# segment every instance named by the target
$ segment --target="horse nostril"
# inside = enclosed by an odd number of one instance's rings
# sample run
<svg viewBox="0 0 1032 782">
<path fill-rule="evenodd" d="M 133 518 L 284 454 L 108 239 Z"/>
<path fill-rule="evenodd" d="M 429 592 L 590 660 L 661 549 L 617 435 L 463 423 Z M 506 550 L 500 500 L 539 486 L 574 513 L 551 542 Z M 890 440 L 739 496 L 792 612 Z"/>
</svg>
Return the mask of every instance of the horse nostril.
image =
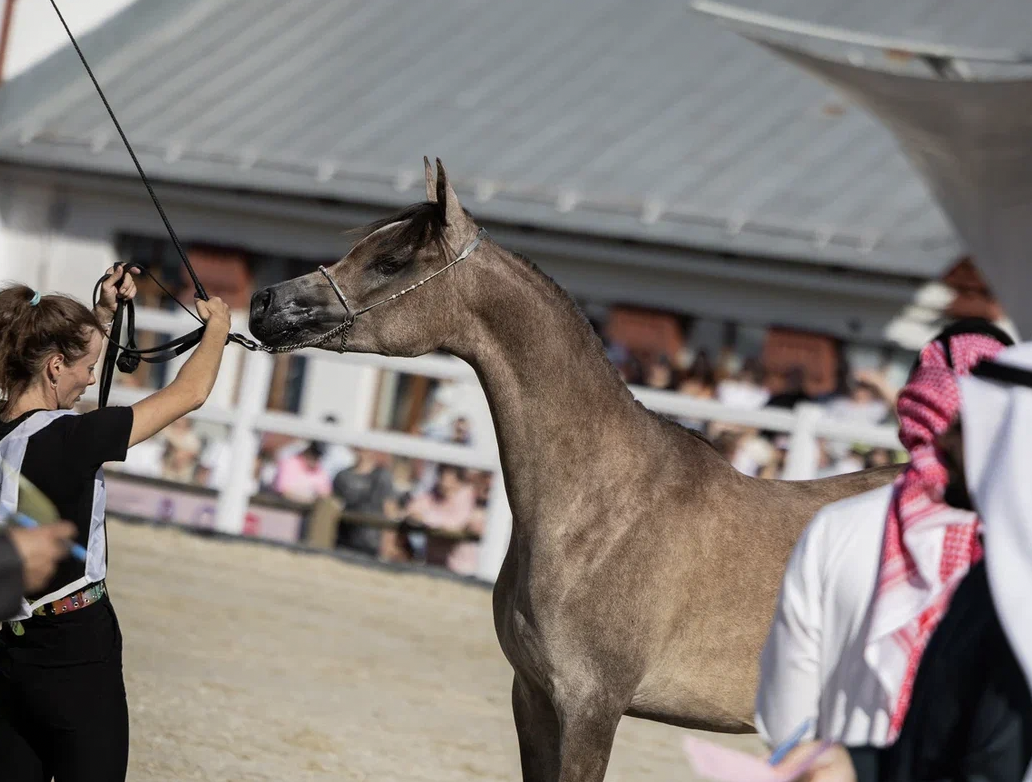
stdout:
<svg viewBox="0 0 1032 782">
<path fill-rule="evenodd" d="M 252 297 L 251 306 L 251 315 L 260 317 L 266 314 L 272 303 L 273 295 L 271 288 L 264 288 L 254 293 Z"/>
</svg>

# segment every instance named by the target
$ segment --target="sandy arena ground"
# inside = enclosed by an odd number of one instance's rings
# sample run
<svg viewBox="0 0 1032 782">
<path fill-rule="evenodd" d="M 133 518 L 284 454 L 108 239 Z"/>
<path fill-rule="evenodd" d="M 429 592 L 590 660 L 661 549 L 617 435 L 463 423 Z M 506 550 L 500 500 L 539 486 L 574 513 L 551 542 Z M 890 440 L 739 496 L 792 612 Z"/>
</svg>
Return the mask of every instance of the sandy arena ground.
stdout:
<svg viewBox="0 0 1032 782">
<path fill-rule="evenodd" d="M 112 522 L 109 526 L 112 591 L 125 637 L 125 672 L 133 727 L 129 779 L 135 782 L 231 781 L 320 782 L 359 780 L 464 782 L 520 779 L 517 747 L 509 704 L 510 672 L 493 635 L 489 591 L 420 575 L 389 573 L 316 555 L 305 555 L 258 545 L 207 540 L 175 531 Z M 625 718 L 622 722 L 607 781 L 693 780 L 679 749 L 681 730 Z M 732 737 L 733 745 L 758 750 L 755 737 Z"/>
</svg>

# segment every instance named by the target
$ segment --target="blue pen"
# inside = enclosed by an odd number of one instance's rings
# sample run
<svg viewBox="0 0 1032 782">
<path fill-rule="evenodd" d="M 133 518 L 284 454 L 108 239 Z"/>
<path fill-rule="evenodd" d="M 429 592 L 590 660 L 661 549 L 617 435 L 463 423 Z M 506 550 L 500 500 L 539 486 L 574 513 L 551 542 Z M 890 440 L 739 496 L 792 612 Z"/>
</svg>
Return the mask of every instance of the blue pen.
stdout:
<svg viewBox="0 0 1032 782">
<path fill-rule="evenodd" d="M 40 526 L 35 520 L 22 513 L 16 513 L 9 516 L 9 521 L 12 521 L 22 527 L 27 528 L 36 528 Z M 85 563 L 87 554 L 86 549 L 78 543 L 70 542 L 69 547 L 70 554 L 76 559 Z"/>
<path fill-rule="evenodd" d="M 812 719 L 808 718 L 796 729 L 792 735 L 781 744 L 774 749 L 769 759 L 769 764 L 773 766 L 779 764 L 785 757 L 790 752 L 796 747 L 809 731 L 813 723 Z"/>
</svg>

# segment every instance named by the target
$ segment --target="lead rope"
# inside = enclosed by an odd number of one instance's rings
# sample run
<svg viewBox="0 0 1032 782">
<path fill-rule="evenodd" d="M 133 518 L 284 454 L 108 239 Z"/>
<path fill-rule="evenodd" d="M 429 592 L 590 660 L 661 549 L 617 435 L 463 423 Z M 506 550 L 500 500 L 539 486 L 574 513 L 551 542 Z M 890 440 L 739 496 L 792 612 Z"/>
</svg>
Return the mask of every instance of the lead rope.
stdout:
<svg viewBox="0 0 1032 782">
<path fill-rule="evenodd" d="M 203 320 L 164 287 L 154 274 L 141 264 L 132 264 L 147 275 L 186 312 L 201 324 L 200 328 L 189 334 L 154 348 L 139 350 L 135 342 L 135 318 L 133 301 L 118 300 L 100 379 L 100 406 L 106 406 L 116 364 L 121 371 L 128 373 L 135 371 L 141 360 L 150 363 L 168 361 L 195 346 L 200 340 L 205 328 Z M 195 297 L 206 301 L 210 298 L 194 269 L 148 178 L 90 66 L 55 0 L 50 0 L 52 6 L 133 162 L 144 185 L 195 288 Z M 227 339 L 253 351 L 262 350 L 263 346 L 237 333 L 230 333 Z M 127 345 L 118 343 L 125 310 L 128 310 Z M 123 267 L 123 274 L 128 272 L 128 265 L 118 264 Z"/>
<path fill-rule="evenodd" d="M 204 324 L 199 317 L 169 292 L 153 274 L 140 263 L 130 264 L 145 273 L 182 308 L 202 324 L 200 328 L 186 335 L 156 347 L 143 350 L 136 348 L 134 306 L 132 301 L 118 301 L 113 321 L 100 381 L 100 406 L 106 406 L 116 364 L 121 371 L 128 373 L 135 371 L 141 361 L 156 363 L 168 361 L 193 347 L 199 342 L 204 331 Z M 263 345 L 238 333 L 229 333 L 227 341 L 236 343 L 248 350 L 272 353 L 282 353 L 321 345 L 340 335 L 338 351 L 344 353 L 351 329 L 357 317 L 374 308 L 393 301 L 413 291 L 466 258 L 477 248 L 487 233 L 482 227 L 457 258 L 438 271 L 401 291 L 353 313 L 343 293 L 324 268 L 320 267 L 346 311 L 345 319 L 340 325 L 322 335 L 304 342 L 277 347 Z M 205 300 L 209 298 L 161 205 L 131 145 L 85 57 L 57 5 L 56 0 L 49 0 L 104 105 L 137 170 L 194 285 L 196 297 Z M 124 312 L 128 313 L 127 345 L 118 343 Z M 120 263 L 127 273 L 130 267 Z M 94 305 L 99 286 L 94 291 Z"/>
</svg>

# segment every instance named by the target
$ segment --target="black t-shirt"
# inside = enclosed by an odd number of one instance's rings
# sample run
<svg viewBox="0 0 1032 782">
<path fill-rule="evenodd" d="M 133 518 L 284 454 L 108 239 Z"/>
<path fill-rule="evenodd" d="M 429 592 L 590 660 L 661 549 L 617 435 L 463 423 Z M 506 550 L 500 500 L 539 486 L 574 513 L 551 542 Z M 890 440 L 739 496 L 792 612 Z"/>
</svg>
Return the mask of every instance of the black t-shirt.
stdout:
<svg viewBox="0 0 1032 782">
<path fill-rule="evenodd" d="M 20 472 L 54 502 L 62 517 L 78 527 L 77 542 L 88 548 L 96 487 L 96 473 L 105 462 L 125 460 L 133 423 L 133 410 L 128 407 L 108 407 L 84 413 L 60 416 L 29 437 Z M 85 576 L 85 564 L 69 556 L 59 565 L 51 582 L 37 595 L 28 595 L 30 599 L 49 594 Z M 10 422 L 0 422 L 0 439 L 4 438 L 32 416 L 43 411 L 31 411 Z"/>
</svg>

